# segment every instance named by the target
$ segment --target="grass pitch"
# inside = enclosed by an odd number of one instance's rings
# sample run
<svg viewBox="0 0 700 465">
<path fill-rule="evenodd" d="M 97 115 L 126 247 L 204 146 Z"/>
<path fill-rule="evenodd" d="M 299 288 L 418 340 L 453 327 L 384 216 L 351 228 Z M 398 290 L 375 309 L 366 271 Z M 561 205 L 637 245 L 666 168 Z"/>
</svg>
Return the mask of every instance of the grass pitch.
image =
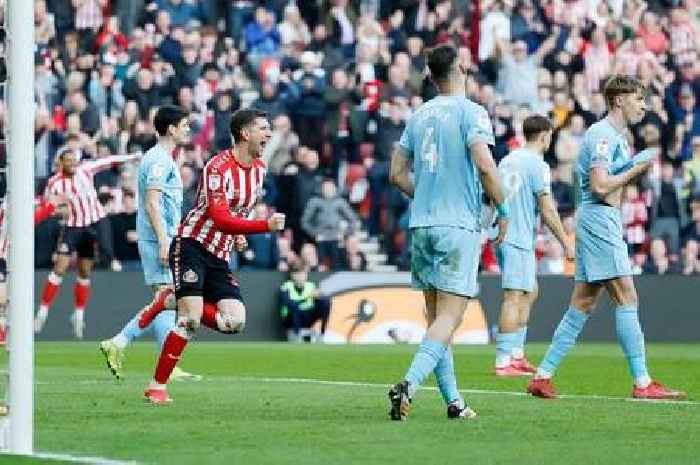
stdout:
<svg viewBox="0 0 700 465">
<path fill-rule="evenodd" d="M 36 347 L 36 450 L 167 465 L 244 464 L 342 465 L 351 464 L 562 464 L 700 464 L 700 354 L 699 345 L 648 345 L 651 375 L 674 387 L 688 391 L 692 402 L 676 404 L 627 401 L 632 386 L 621 350 L 615 345 L 580 345 L 565 361 L 555 380 L 559 392 L 572 397 L 549 401 L 524 396 L 525 379 L 496 379 L 492 374 L 494 347 L 456 347 L 455 354 L 459 383 L 469 404 L 480 414 L 476 421 L 448 421 L 438 392 L 430 389 L 418 392 L 409 422 L 389 422 L 386 389 L 404 374 L 416 346 L 334 346 L 225 343 L 193 343 L 186 351 L 181 367 L 204 376 L 200 383 L 175 383 L 169 389 L 175 403 L 165 407 L 149 406 L 142 399 L 142 391 L 151 375 L 156 355 L 153 343 L 143 342 L 129 347 L 125 364 L 126 381 L 116 382 L 107 371 L 96 343 L 39 343 Z M 531 344 L 527 349 L 532 362 L 540 361 L 546 346 Z M 0 463 L 26 463 L 14 457 L 5 457 Z M 27 463 L 45 463 L 37 458 Z"/>
</svg>

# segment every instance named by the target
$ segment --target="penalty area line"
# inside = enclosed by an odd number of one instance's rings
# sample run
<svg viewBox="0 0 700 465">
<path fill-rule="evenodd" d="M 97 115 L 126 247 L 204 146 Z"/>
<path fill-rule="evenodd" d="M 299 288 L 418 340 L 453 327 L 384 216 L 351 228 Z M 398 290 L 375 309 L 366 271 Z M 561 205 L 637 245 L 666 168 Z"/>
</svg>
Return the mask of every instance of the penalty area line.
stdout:
<svg viewBox="0 0 700 465">
<path fill-rule="evenodd" d="M 45 452 L 37 452 L 30 455 L 30 457 L 43 459 L 76 463 L 95 465 L 139 465 L 139 462 L 133 461 L 128 461 L 104 458 L 100 457 L 82 456 L 76 456 L 68 454 Z"/>
<path fill-rule="evenodd" d="M 391 386 L 386 384 L 346 381 L 335 381 L 304 378 L 276 378 L 247 377 L 243 378 L 234 378 L 240 380 L 245 380 L 269 383 L 287 383 L 312 384 L 352 387 L 383 388 L 387 389 Z M 559 399 L 621 401 L 654 404 L 689 405 L 700 405 L 699 401 L 648 400 L 642 399 L 636 399 L 628 397 L 593 395 L 580 395 L 573 394 L 569 395 L 559 395 Z M 531 395 L 525 392 L 476 389 L 459 389 L 461 393 L 468 394 L 491 395 L 522 397 L 531 397 Z M 419 388 L 423 390 L 438 391 L 437 387 L 428 386 Z"/>
</svg>

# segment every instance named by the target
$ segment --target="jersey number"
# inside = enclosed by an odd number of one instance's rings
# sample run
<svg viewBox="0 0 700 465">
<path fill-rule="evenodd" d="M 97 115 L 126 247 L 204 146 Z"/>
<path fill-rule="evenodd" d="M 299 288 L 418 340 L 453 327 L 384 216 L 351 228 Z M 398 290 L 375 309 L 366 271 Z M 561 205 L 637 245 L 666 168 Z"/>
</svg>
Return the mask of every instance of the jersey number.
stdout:
<svg viewBox="0 0 700 465">
<path fill-rule="evenodd" d="M 507 170 L 507 169 L 502 171 L 502 180 L 504 188 L 504 193 L 507 200 L 515 196 L 519 191 L 522 187 L 523 183 L 523 179 L 520 173 L 513 171 Z"/>
<path fill-rule="evenodd" d="M 434 127 L 428 127 L 423 138 L 421 150 L 421 158 L 427 165 L 429 173 L 436 173 L 438 153 L 437 152 L 437 146 L 434 137 Z"/>
</svg>

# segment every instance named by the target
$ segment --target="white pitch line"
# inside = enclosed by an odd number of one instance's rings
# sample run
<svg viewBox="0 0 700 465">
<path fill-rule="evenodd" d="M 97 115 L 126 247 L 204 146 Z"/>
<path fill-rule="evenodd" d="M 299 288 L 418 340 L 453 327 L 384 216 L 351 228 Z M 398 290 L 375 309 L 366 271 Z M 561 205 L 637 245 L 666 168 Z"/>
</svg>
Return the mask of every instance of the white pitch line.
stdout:
<svg viewBox="0 0 700 465">
<path fill-rule="evenodd" d="M 301 378 L 262 378 L 250 377 L 248 378 L 236 378 L 234 379 L 274 383 L 278 382 L 283 383 L 299 383 L 353 387 L 387 388 L 391 386 L 385 384 L 344 381 L 335 381 Z M 647 400 L 624 397 L 593 395 L 560 395 L 559 398 L 564 399 L 576 399 L 599 400 L 636 402 L 656 404 L 687 405 L 700 405 L 700 401 Z M 460 392 L 468 394 L 474 394 L 497 395 L 523 397 L 528 397 L 531 395 L 525 392 L 472 389 L 460 389 Z M 427 390 L 436 391 L 438 387 L 421 387 L 421 390 Z"/>
<path fill-rule="evenodd" d="M 68 454 L 44 452 L 38 452 L 31 455 L 32 457 L 49 460 L 65 461 L 69 462 L 96 465 L 138 465 L 140 462 L 132 461 L 126 461 L 110 459 L 99 457 L 79 456 L 75 456 Z"/>
</svg>

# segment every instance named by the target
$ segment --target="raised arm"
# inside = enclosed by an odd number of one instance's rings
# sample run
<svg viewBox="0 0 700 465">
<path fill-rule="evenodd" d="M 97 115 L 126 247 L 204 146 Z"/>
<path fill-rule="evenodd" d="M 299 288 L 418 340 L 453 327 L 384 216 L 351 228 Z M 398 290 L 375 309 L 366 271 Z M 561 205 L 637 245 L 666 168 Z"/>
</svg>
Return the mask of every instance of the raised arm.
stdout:
<svg viewBox="0 0 700 465">
<path fill-rule="evenodd" d="M 117 155 L 104 157 L 96 160 L 83 162 L 83 166 L 93 173 L 99 172 L 109 168 L 115 165 L 131 161 L 136 159 L 140 157 L 140 154 L 136 153 L 135 154 L 121 155 Z"/>
</svg>

